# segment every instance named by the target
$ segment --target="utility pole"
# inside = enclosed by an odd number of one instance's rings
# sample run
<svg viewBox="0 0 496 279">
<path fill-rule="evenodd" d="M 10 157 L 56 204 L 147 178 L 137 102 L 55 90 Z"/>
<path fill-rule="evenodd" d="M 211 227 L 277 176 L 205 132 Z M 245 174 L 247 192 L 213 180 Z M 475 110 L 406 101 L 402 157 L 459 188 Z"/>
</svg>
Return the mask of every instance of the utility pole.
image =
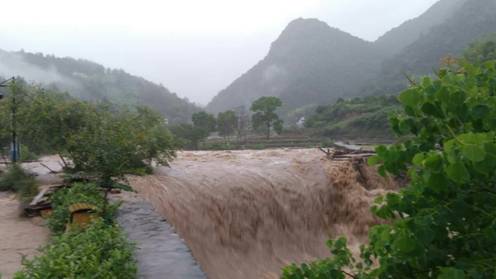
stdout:
<svg viewBox="0 0 496 279">
<path fill-rule="evenodd" d="M 17 109 L 16 96 L 17 90 L 16 77 L 11 78 L 6 80 L 0 83 L 0 87 L 8 87 L 7 83 L 11 82 L 12 103 L 11 106 L 11 159 L 12 163 L 16 163 L 19 158 L 19 145 L 17 141 L 17 128 L 16 113 Z M 5 96 L 2 94 L 0 94 L 0 100 Z"/>
</svg>

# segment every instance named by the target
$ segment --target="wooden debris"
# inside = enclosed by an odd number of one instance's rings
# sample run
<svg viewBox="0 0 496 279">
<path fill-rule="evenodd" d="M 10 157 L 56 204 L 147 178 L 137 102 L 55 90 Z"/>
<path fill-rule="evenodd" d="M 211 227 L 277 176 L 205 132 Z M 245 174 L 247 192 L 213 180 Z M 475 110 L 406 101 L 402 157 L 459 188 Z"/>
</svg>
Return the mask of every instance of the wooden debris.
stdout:
<svg viewBox="0 0 496 279">
<path fill-rule="evenodd" d="M 338 161 L 366 161 L 367 158 L 375 155 L 375 152 L 371 151 L 362 150 L 360 146 L 341 143 L 334 143 L 335 148 L 323 148 L 319 147 L 320 151 L 326 154 L 326 156 L 329 160 Z"/>
<path fill-rule="evenodd" d="M 44 187 L 33 199 L 29 205 L 24 208 L 24 212 L 26 216 L 41 216 L 42 212 L 47 213 L 51 208 L 50 198 L 53 193 L 59 189 L 67 185 L 62 185 L 56 184 L 58 185 L 52 185 Z"/>
</svg>

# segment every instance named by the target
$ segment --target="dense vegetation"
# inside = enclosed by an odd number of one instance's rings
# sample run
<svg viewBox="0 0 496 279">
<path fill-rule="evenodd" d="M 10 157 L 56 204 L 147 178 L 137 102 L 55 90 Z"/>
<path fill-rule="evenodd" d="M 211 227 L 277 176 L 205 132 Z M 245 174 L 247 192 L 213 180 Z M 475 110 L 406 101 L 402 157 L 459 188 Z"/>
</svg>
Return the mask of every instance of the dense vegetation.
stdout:
<svg viewBox="0 0 496 279">
<path fill-rule="evenodd" d="M 496 145 L 496 60 L 481 63 L 470 64 L 463 61 L 451 63 L 437 73 L 437 78 L 426 77 L 419 83 L 402 93 L 398 98 L 404 111 L 391 119 L 391 125 L 396 134 L 407 137 L 393 145 L 377 147 L 377 156 L 368 160 L 372 164 L 378 164 L 380 173 L 396 175 L 408 173 L 409 185 L 398 193 L 391 193 L 378 199 L 372 209 L 376 216 L 385 220 L 384 224 L 373 226 L 369 233 L 369 243 L 361 247 L 360 259 L 356 259 L 347 247 L 345 237 L 327 243 L 333 256 L 309 264 L 293 265 L 286 268 L 282 277 L 286 279 L 352 278 L 496 278 L 496 260 L 494 247 L 496 247 L 496 191 L 495 187 Z"/>
<path fill-rule="evenodd" d="M 317 107 L 314 114 L 310 115 L 305 121 L 305 126 L 313 130 L 316 134 L 336 139 L 392 139 L 393 135 L 388 121 L 389 115 L 399 109 L 399 103 L 395 96 L 381 96 L 379 97 L 369 97 L 357 98 L 346 100 L 341 99 L 331 105 Z"/>
<path fill-rule="evenodd" d="M 16 119 L 18 140 L 32 152 L 39 154 L 59 154 L 61 158 L 68 158 L 72 162 L 64 167 L 72 172 L 83 172 L 100 179 L 100 183 L 109 182 L 110 178 L 122 178 L 124 174 L 133 173 L 141 173 L 147 170 L 152 161 L 165 166 L 175 156 L 172 136 L 168 130 L 164 118 L 158 113 L 147 108 L 141 107 L 130 109 L 105 103 L 96 103 L 81 101 L 67 95 L 51 90 L 46 90 L 27 85 L 21 81 L 17 81 L 10 84 L 10 89 L 7 95 L 0 103 L 0 115 L 5 116 L 0 118 L 0 144 L 5 147 L 4 152 L 7 153 L 11 138 L 11 112 L 14 105 L 16 112 Z M 15 106 L 12 100 L 15 96 L 16 102 Z"/>
<path fill-rule="evenodd" d="M 48 225 L 52 232 L 56 234 L 61 234 L 66 230 L 66 226 L 70 223 L 70 215 L 69 206 L 78 203 L 88 203 L 95 207 L 94 212 L 103 218 L 106 223 L 112 223 L 113 218 L 117 208 L 116 203 L 106 208 L 105 199 L 101 191 L 96 184 L 90 184 L 76 183 L 71 186 L 57 191 L 51 198 L 51 204 L 53 209 L 50 217 L 48 221 Z M 106 212 L 102 211 L 107 208 Z"/>
<path fill-rule="evenodd" d="M 229 110 L 224 112 L 218 113 L 217 117 L 204 111 L 198 112 L 192 115 L 192 124 L 185 124 L 173 125 L 170 127 L 172 132 L 175 136 L 178 144 L 184 148 L 197 150 L 201 148 L 204 149 L 231 149 L 230 142 L 233 136 L 237 136 L 238 141 L 244 138 L 248 132 L 254 135 L 259 133 L 264 134 L 268 141 L 273 130 L 277 133 L 281 133 L 283 128 L 283 122 L 279 117 L 276 111 L 282 104 L 281 100 L 275 97 L 261 97 L 252 103 L 251 110 L 253 113 L 250 117 L 246 112 Z M 218 132 L 218 136 L 224 138 L 222 143 L 217 142 L 213 144 L 209 144 L 205 143 L 206 139 L 214 132 Z"/>
<path fill-rule="evenodd" d="M 95 216 L 102 216 L 104 208 L 104 197 L 98 187 L 92 184 L 75 184 L 70 188 L 56 192 L 53 198 L 53 213 L 49 220 L 50 227 L 56 235 L 49 244 L 41 249 L 41 255 L 36 257 L 32 260 L 23 260 L 23 269 L 16 274 L 14 278 L 19 279 L 50 278 L 96 278 L 100 279 L 115 278 L 135 278 L 137 269 L 133 255 L 133 247 L 127 240 L 120 227 L 113 223 L 112 215 L 108 215 L 103 218 L 98 217 L 84 229 L 76 224 L 70 225 L 67 231 L 66 227 L 70 222 L 69 206 L 79 202 L 83 202 L 96 206 Z"/>
<path fill-rule="evenodd" d="M 127 241 L 121 229 L 114 225 L 106 225 L 100 221 L 94 223 L 89 227 L 82 231 L 72 231 L 53 238 L 50 244 L 41 249 L 42 255 L 34 258 L 32 261 L 25 261 L 23 270 L 17 273 L 14 277 L 16 279 L 24 279 L 47 278 L 54 279 L 77 278 L 88 278 L 101 279 L 116 278 L 131 279 L 136 278 L 136 265 L 133 259 L 132 247 Z"/>
<path fill-rule="evenodd" d="M 48 223 L 55 236 L 50 243 L 41 250 L 41 255 L 23 262 L 23 269 L 14 276 L 18 278 L 136 278 L 136 266 L 133 256 L 133 247 L 129 244 L 120 228 L 115 224 L 113 219 L 118 205 L 109 203 L 107 196 L 111 188 L 122 186 L 126 174 L 142 174 L 149 171 L 152 165 L 168 165 L 175 155 L 175 143 L 164 118 L 161 114 L 144 107 L 129 108 L 108 103 L 97 103 L 79 100 L 55 90 L 45 90 L 16 79 L 9 83 L 9 89 L 5 97 L 0 103 L 0 142 L 6 154 L 11 139 L 12 123 L 16 124 L 17 138 L 25 147 L 21 152 L 28 150 L 37 154 L 58 154 L 65 165 L 64 169 L 69 181 L 76 180 L 94 181 L 94 184 L 71 184 L 55 193 L 51 198 L 53 210 Z M 26 174 L 18 164 L 12 164 L 7 172 L 0 179 L 0 190 L 11 190 L 19 192 L 22 199 L 36 194 L 37 190 L 33 177 Z M 88 225 L 71 224 L 70 206 L 80 203 L 91 205 L 93 217 Z M 14 121 L 13 110 L 16 116 Z"/>
<path fill-rule="evenodd" d="M 198 111 L 197 107 L 185 99 L 180 98 L 161 85 L 155 84 L 142 78 L 131 75 L 121 70 L 109 69 L 96 63 L 81 59 L 61 58 L 50 55 L 36 54 L 22 51 L 16 52 L 8 52 L 0 50 L 0 76 L 7 77 L 14 76 L 22 76 L 29 82 L 40 83 L 46 88 L 69 92 L 71 96 L 90 101 L 107 101 L 115 104 L 129 106 L 148 106 L 159 112 L 172 123 L 187 122 L 191 114 Z"/>
</svg>

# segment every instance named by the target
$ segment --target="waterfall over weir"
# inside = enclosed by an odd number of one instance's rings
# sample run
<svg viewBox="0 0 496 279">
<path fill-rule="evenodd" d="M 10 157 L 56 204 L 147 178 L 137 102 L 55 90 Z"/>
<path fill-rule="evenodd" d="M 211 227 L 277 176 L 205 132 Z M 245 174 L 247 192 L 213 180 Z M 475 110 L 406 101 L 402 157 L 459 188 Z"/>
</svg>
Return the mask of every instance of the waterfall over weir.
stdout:
<svg viewBox="0 0 496 279">
<path fill-rule="evenodd" d="M 170 168 L 163 167 L 156 170 L 154 175 L 130 178 L 132 187 L 153 204 L 157 211 L 172 224 L 191 250 L 194 257 L 210 279 L 244 279 L 277 278 L 282 267 L 292 262 L 302 262 L 329 255 L 325 245 L 325 240 L 345 234 L 355 248 L 366 239 L 368 228 L 378 222 L 371 214 L 369 208 L 375 197 L 397 187 L 394 183 L 378 176 L 374 169 L 365 166 L 359 171 L 350 162 L 334 162 L 326 159 L 324 154 L 315 149 L 279 149 L 258 151 L 213 151 L 181 152 Z"/>
</svg>

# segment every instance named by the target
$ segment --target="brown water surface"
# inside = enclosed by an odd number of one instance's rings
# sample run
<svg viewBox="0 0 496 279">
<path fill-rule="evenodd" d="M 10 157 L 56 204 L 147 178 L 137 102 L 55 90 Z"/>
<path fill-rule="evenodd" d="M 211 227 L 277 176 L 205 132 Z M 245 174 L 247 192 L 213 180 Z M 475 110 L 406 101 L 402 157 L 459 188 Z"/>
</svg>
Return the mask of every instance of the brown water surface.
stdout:
<svg viewBox="0 0 496 279">
<path fill-rule="evenodd" d="M 320 151 L 313 149 L 281 149 L 257 151 L 217 151 L 181 152 L 170 168 L 158 168 L 153 176 L 130 178 L 132 186 L 154 204 L 155 208 L 172 224 L 191 249 L 193 254 L 210 279 L 276 278 L 282 267 L 291 262 L 300 262 L 330 255 L 324 244 L 327 239 L 343 235 L 347 235 L 355 248 L 365 240 L 369 226 L 378 222 L 370 213 L 369 207 L 374 198 L 388 189 L 395 189 L 394 183 L 380 178 L 372 168 L 364 167 L 359 171 L 347 162 L 330 162 Z"/>
</svg>

